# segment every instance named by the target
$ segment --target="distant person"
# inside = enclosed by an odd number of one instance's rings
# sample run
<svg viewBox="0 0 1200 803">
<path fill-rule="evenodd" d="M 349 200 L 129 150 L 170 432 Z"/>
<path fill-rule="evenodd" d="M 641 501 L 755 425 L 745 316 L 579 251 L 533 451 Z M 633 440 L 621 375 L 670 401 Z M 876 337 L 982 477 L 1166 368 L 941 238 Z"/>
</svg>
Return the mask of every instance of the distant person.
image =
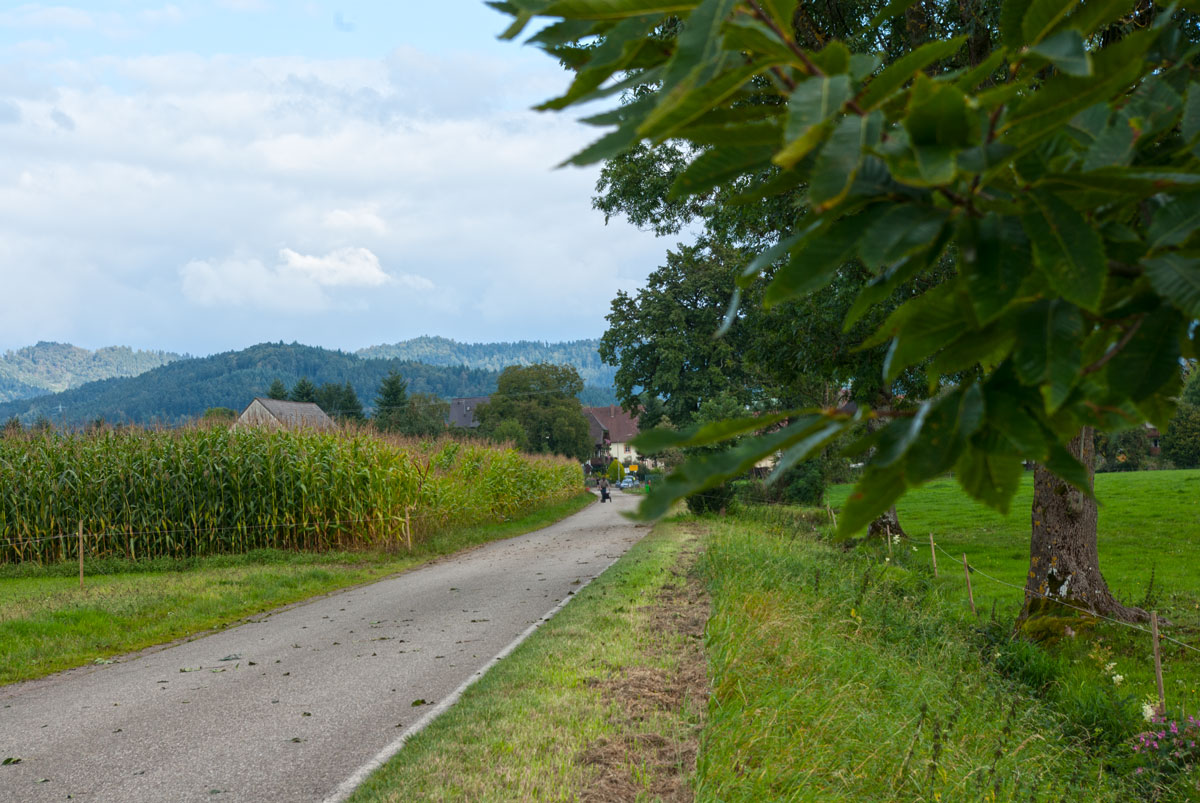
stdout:
<svg viewBox="0 0 1200 803">
<path fill-rule="evenodd" d="M 610 501 L 610 496 L 608 488 L 608 482 L 606 478 L 601 478 L 599 485 L 601 496 L 601 503 Z"/>
</svg>

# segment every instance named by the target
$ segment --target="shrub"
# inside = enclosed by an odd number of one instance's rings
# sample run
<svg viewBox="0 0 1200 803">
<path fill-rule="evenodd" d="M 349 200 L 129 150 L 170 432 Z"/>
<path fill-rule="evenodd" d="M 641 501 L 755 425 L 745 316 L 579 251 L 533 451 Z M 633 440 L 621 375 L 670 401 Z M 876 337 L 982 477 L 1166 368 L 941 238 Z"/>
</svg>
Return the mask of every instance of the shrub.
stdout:
<svg viewBox="0 0 1200 803">
<path fill-rule="evenodd" d="M 1200 407 L 1182 402 L 1161 441 L 1163 456 L 1180 468 L 1193 468 L 1200 467 Z"/>
</svg>

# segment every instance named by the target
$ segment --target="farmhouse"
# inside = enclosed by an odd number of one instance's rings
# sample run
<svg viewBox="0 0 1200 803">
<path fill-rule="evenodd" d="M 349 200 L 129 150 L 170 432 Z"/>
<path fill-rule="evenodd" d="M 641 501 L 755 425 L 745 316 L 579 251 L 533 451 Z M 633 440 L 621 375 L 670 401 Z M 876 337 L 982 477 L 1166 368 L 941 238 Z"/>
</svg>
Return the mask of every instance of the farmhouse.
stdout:
<svg viewBox="0 0 1200 803">
<path fill-rule="evenodd" d="M 606 465 L 614 458 L 624 464 L 643 462 L 638 453 L 630 442 L 640 432 L 635 418 L 616 405 L 584 408 L 583 412 L 588 421 L 590 434 L 594 445 L 593 464 Z"/>
<path fill-rule="evenodd" d="M 310 402 L 296 402 L 263 398 L 255 398 L 241 414 L 235 423 L 234 428 L 245 426 L 256 426 L 289 430 L 306 429 L 326 431 L 334 430 L 338 427 L 319 406 Z"/>
<path fill-rule="evenodd" d="M 450 401 L 449 426 L 467 429 L 477 428 L 480 424 L 475 418 L 475 411 L 478 406 L 488 402 L 490 396 L 469 397 L 455 398 Z"/>
</svg>

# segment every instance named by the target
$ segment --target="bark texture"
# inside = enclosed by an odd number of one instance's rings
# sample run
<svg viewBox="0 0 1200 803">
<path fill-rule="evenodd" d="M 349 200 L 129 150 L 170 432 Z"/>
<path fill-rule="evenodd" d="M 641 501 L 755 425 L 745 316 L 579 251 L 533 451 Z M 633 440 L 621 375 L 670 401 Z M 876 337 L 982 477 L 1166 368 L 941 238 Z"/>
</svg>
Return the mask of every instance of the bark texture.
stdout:
<svg viewBox="0 0 1200 803">
<path fill-rule="evenodd" d="M 1060 616 L 1073 613 L 1063 609 L 1058 602 L 1126 621 L 1148 621 L 1149 615 L 1139 608 L 1122 605 L 1111 594 L 1099 566 L 1097 540 L 1097 503 L 1039 464 L 1035 467 L 1030 567 L 1027 577 L 1025 601 L 1021 616 L 1022 621 L 1041 616 Z M 1067 448 L 1087 468 L 1089 487 L 1093 486 L 1094 456 L 1093 429 L 1086 426 Z"/>
</svg>

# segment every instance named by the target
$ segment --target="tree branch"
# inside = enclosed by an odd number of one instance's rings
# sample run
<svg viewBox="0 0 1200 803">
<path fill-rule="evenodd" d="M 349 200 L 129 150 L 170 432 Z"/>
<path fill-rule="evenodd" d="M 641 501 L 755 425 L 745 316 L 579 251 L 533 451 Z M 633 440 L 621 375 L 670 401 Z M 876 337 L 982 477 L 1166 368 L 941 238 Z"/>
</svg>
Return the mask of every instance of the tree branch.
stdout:
<svg viewBox="0 0 1200 803">
<path fill-rule="evenodd" d="M 1108 352 L 1095 362 L 1083 369 L 1082 376 L 1086 376 L 1099 371 L 1117 354 L 1125 348 L 1139 329 L 1145 317 L 1145 313 L 1142 313 L 1136 320 L 1126 331 L 1122 338 Z"/>
</svg>

